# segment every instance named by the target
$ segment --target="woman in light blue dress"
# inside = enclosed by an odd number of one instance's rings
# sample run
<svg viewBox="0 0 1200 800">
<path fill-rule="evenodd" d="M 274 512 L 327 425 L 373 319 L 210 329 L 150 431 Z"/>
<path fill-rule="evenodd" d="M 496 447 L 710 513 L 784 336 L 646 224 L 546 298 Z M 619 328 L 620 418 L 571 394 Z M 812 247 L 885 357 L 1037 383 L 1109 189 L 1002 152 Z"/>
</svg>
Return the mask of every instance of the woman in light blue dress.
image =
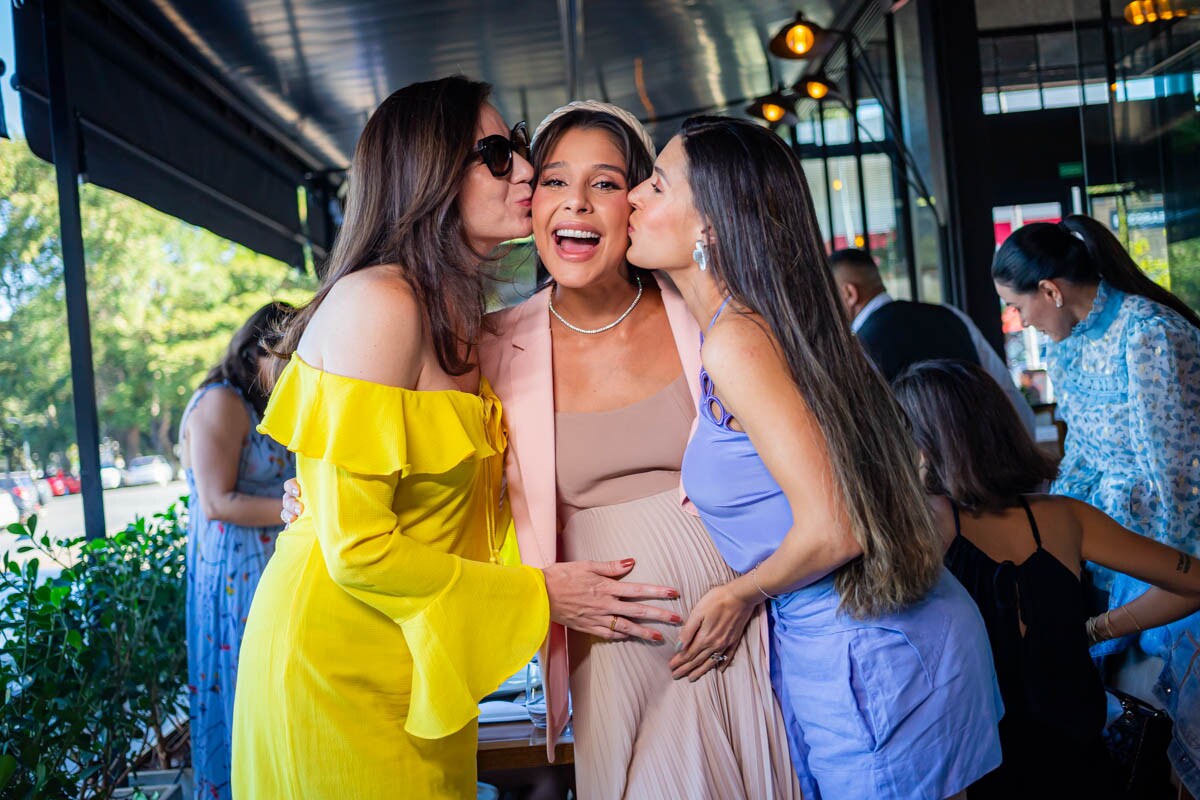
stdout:
<svg viewBox="0 0 1200 800">
<path fill-rule="evenodd" d="M 1052 491 L 1095 505 L 1124 526 L 1192 556 L 1200 556 L 1200 317 L 1173 294 L 1150 281 L 1102 224 L 1086 216 L 1071 216 L 1059 224 L 1034 223 L 1013 232 L 996 254 L 992 272 L 1000 297 L 1020 311 L 1023 321 L 1050 336 L 1049 365 L 1060 415 L 1068 425 L 1065 452 Z M 1168 755 L 1190 794 L 1200 797 L 1200 614 L 1178 622 L 1098 644 L 1091 652 L 1104 660 L 1110 683 L 1168 710 L 1176 724 Z M 1095 586 L 1107 592 L 1112 621 L 1128 613 L 1117 610 L 1148 590 L 1145 582 L 1089 564 Z M 1181 559 L 1179 569 L 1200 568 Z M 1129 618 L 1137 631 L 1147 626 Z"/>
<path fill-rule="evenodd" d="M 191 744 L 196 798 L 230 798 L 231 734 L 238 654 L 252 597 L 280 529 L 282 483 L 295 475 L 294 458 L 282 445 L 256 431 L 268 394 L 260 377 L 270 356 L 263 344 L 274 337 L 291 307 L 273 302 L 257 311 L 234 336 L 223 360 L 213 368 L 190 400 L 181 423 L 181 446 L 189 492 L 187 628 Z"/>
<path fill-rule="evenodd" d="M 689 120 L 657 159 L 654 177 L 631 192 L 631 263 L 668 272 L 706 332 L 698 426 L 683 459 L 683 484 L 723 557 L 740 576 L 709 591 L 692 609 L 671 665 L 679 679 L 702 680 L 707 670 L 726 667 L 749 616 L 758 603 L 768 603 L 773 684 L 788 727 L 792 758 L 807 798 L 944 798 L 954 796 L 1001 763 L 998 724 L 1002 709 L 984 622 L 968 593 L 942 566 L 942 542 L 918 481 L 917 454 L 889 390 L 852 337 L 829 271 L 801 164 L 784 142 L 768 130 L 743 120 L 703 117 Z"/>
</svg>

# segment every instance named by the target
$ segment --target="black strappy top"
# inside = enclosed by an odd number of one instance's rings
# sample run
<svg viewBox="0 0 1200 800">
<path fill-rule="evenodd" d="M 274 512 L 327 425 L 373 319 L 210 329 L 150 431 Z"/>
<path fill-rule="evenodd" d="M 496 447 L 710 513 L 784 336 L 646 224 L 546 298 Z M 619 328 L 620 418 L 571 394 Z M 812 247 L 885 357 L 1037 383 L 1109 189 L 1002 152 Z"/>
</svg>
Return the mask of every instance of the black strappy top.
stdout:
<svg viewBox="0 0 1200 800">
<path fill-rule="evenodd" d="M 973 597 L 986 623 L 1006 713 L 1001 738 L 1024 737 L 1029 725 L 1040 729 L 1038 738 L 1050 733 L 1082 743 L 1099 737 L 1106 718 L 1106 701 L 1100 676 L 1089 655 L 1085 627 L 1087 608 L 1083 588 L 1076 574 L 1043 547 L 1037 524 L 1026 498 L 1019 498 L 1028 518 L 1037 550 L 1020 564 L 1008 560 L 998 564 L 962 535 L 958 507 L 952 503 L 957 533 L 945 557 L 945 564 Z M 1022 621 L 1027 628 L 1023 636 L 1019 625 Z"/>
</svg>

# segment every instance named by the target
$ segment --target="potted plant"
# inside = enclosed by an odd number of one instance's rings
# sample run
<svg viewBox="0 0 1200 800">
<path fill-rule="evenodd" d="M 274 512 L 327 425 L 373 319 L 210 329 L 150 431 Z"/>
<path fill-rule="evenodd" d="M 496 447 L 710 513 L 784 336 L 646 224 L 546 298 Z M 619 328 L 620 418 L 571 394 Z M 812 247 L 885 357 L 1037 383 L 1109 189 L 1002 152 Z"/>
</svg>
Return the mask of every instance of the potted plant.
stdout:
<svg viewBox="0 0 1200 800">
<path fill-rule="evenodd" d="M 187 522 L 174 505 L 148 521 L 141 518 L 109 538 L 89 541 L 79 538 L 57 541 L 38 531 L 36 518 L 8 529 L 19 537 L 15 552 L 5 552 L 0 577 L 0 687 L 4 692 L 4 712 L 0 717 L 0 796 L 16 798 L 110 798 L 136 767 L 175 767 L 186 757 L 187 737 L 174 730 L 180 722 L 186 729 L 185 547 Z M 58 567 L 57 576 L 44 567 Z"/>
</svg>

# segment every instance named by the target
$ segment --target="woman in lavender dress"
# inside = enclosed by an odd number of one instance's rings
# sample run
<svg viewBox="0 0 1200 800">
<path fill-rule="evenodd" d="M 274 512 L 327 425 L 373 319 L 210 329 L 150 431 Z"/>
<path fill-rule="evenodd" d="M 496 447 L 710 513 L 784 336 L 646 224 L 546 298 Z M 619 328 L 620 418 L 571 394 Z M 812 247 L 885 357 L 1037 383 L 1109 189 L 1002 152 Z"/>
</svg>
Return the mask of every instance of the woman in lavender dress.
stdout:
<svg viewBox="0 0 1200 800">
<path fill-rule="evenodd" d="M 187 631 L 192 757 L 196 798 L 230 798 L 231 730 L 238 655 L 252 597 L 280 529 L 280 495 L 284 481 L 295 475 L 294 458 L 283 446 L 255 430 L 268 399 L 260 368 L 271 357 L 262 343 L 272 338 L 291 308 L 274 302 L 258 310 L 234 336 L 222 361 L 212 369 L 187 405 L 181 425 L 181 448 L 189 491 Z"/>
<path fill-rule="evenodd" d="M 806 798 L 943 798 L 957 794 L 1001 762 L 997 723 L 1002 712 L 985 626 L 970 596 L 942 567 L 942 545 L 918 480 L 916 451 L 888 389 L 854 341 L 830 276 L 801 165 L 783 141 L 764 128 L 739 120 L 703 117 L 689 120 L 656 161 L 655 176 L 632 192 L 630 262 L 668 272 L 705 331 L 699 425 L 683 459 L 683 483 L 722 555 L 741 576 L 711 590 L 694 606 L 680 636 L 682 648 L 672 661 L 676 677 L 695 679 L 727 659 L 754 607 L 768 600 L 771 623 L 772 675 Z"/>
</svg>

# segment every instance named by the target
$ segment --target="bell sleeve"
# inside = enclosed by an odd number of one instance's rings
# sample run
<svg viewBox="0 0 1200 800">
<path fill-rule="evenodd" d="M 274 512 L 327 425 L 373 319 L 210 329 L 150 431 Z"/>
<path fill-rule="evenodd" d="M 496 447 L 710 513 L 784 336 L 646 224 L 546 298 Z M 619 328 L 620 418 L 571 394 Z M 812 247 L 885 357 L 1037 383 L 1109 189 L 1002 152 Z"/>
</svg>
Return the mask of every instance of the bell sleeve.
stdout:
<svg viewBox="0 0 1200 800">
<path fill-rule="evenodd" d="M 544 640 L 549 626 L 549 609 L 543 575 L 535 568 L 475 561 L 435 549 L 407 535 L 392 507 L 400 480 L 411 474 L 443 474 L 468 459 L 499 459 L 503 448 L 497 404 L 492 432 L 478 410 L 459 403 L 478 403 L 479 398 L 413 391 L 332 375 L 304 365 L 296 357 L 280 379 L 259 429 L 298 454 L 297 471 L 331 581 L 349 594 L 392 620 L 402 631 L 414 662 L 407 733 L 432 740 L 454 734 L 478 715 L 478 701 L 526 664 Z M 345 430 L 371 430 L 374 434 L 346 439 Z M 491 535 L 505 535 L 508 516 L 491 523 L 505 528 Z M 488 536 L 482 525 L 477 535 Z"/>
</svg>

